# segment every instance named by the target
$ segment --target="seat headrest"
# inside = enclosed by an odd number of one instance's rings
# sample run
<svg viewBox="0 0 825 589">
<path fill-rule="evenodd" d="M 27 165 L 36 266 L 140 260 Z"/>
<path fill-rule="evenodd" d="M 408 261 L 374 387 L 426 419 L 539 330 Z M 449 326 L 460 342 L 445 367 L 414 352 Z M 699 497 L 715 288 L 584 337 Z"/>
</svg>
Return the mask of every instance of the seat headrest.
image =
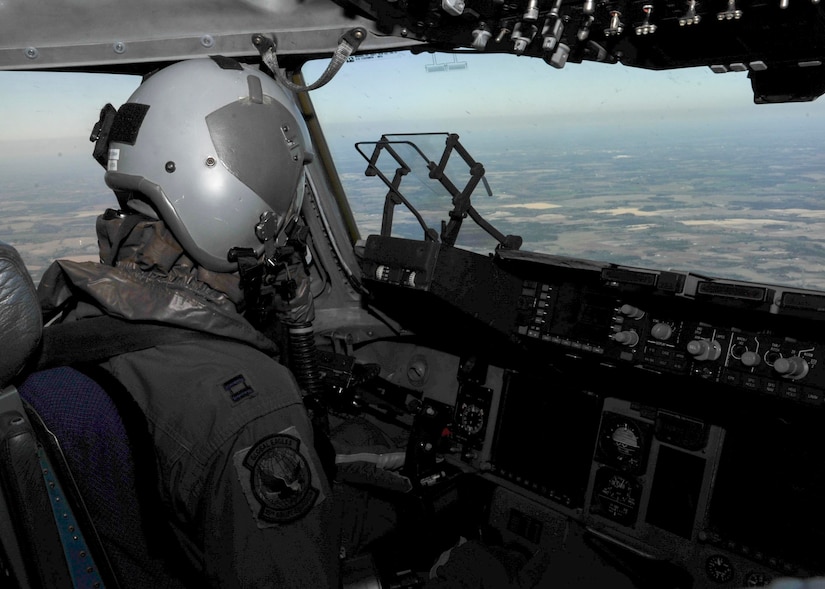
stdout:
<svg viewBox="0 0 825 589">
<path fill-rule="evenodd" d="M 42 334 L 42 317 L 34 283 L 17 251 L 11 246 L 0 241 L 0 387 L 4 387 L 21 371 L 30 355 L 38 348 Z"/>
</svg>

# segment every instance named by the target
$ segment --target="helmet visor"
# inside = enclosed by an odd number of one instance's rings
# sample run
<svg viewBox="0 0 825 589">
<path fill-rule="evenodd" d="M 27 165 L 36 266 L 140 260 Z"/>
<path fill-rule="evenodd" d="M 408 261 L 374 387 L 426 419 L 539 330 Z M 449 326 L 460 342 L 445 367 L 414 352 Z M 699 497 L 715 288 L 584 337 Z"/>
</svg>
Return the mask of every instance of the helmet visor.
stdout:
<svg viewBox="0 0 825 589">
<path fill-rule="evenodd" d="M 218 158 L 228 171 L 248 187 L 277 212 L 283 214 L 290 209 L 295 196 L 306 155 L 298 125 L 293 116 L 283 105 L 265 95 L 260 102 L 247 98 L 227 105 L 213 112 L 205 118 Z"/>
</svg>

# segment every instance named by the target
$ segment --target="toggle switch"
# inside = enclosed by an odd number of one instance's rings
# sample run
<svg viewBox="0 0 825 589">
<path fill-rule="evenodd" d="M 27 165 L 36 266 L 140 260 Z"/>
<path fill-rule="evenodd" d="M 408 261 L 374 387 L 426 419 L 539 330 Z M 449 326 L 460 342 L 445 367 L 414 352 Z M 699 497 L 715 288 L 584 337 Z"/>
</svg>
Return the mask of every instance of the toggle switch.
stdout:
<svg viewBox="0 0 825 589">
<path fill-rule="evenodd" d="M 635 27 L 635 31 L 637 35 L 646 35 L 655 33 L 657 29 L 657 24 L 650 24 L 650 20 L 653 8 L 653 4 L 645 4 L 642 9 L 645 16 L 642 24 Z"/>
<path fill-rule="evenodd" d="M 610 12 L 611 17 L 609 25 L 604 31 L 605 36 L 615 36 L 619 35 L 623 32 L 624 28 L 624 24 L 620 21 L 621 12 L 614 10 Z"/>
<path fill-rule="evenodd" d="M 687 26 L 697 24 L 701 21 L 701 16 L 696 13 L 696 7 L 697 3 L 696 0 L 689 0 L 687 13 L 679 19 L 680 26 Z"/>
<path fill-rule="evenodd" d="M 741 18 L 743 14 L 741 10 L 736 8 L 736 0 L 728 0 L 727 9 L 724 11 L 717 13 L 717 17 L 719 21 L 728 20 L 737 20 Z"/>
</svg>

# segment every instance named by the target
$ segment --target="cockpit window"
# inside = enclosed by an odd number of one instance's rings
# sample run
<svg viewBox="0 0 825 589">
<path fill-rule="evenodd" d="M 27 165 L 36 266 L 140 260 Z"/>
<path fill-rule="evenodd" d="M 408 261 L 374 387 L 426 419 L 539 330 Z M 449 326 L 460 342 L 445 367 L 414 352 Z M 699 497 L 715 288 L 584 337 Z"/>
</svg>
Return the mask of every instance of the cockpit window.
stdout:
<svg viewBox="0 0 825 589">
<path fill-rule="evenodd" d="M 354 147 L 357 142 L 376 142 L 384 135 L 435 132 L 455 133 L 474 159 L 484 166 L 490 191 L 480 186 L 472 196 L 473 204 L 500 232 L 524 237 L 522 249 L 662 270 L 669 269 L 807 288 L 825 289 L 825 150 L 821 140 L 825 126 L 825 106 L 821 102 L 756 105 L 746 73 L 713 74 L 707 67 L 657 72 L 604 64 L 569 64 L 562 70 L 552 69 L 540 60 L 503 55 L 397 53 L 352 59 L 329 84 L 311 94 L 362 236 L 379 232 L 387 189 L 377 176 L 365 176 L 366 162 Z M 453 207 L 448 194 L 441 202 L 428 201 L 425 208 L 436 217 L 429 225 L 438 231 Z M 490 252 L 496 241 L 476 239 L 468 233 L 457 245 Z M 304 66 L 306 80 L 314 80 L 327 64 L 322 60 Z M 410 230 L 421 236 L 414 222 L 406 222 Z"/>
<path fill-rule="evenodd" d="M 98 251 L 94 218 L 108 207 L 117 208 L 117 200 L 103 182 L 104 171 L 92 157 L 93 145 L 88 139 L 102 107 L 109 101 L 119 107 L 140 83 L 140 76 L 44 72 L 0 72 L 0 111 L 4 114 L 0 129 L 0 239 L 18 249 L 36 282 L 53 259 L 98 260 Z"/>
</svg>

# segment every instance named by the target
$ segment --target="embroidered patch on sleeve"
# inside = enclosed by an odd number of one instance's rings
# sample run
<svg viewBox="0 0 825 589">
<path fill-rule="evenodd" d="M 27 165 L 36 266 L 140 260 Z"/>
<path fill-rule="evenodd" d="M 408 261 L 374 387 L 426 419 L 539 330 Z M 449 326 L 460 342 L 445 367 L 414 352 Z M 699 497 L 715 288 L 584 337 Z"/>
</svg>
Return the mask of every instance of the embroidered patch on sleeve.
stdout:
<svg viewBox="0 0 825 589">
<path fill-rule="evenodd" d="M 259 528 L 266 528 L 291 522 L 302 518 L 318 503 L 324 499 L 318 480 L 318 474 L 296 428 L 291 427 L 282 432 L 262 438 L 252 446 L 236 453 L 233 458 L 238 478 Z"/>
</svg>

